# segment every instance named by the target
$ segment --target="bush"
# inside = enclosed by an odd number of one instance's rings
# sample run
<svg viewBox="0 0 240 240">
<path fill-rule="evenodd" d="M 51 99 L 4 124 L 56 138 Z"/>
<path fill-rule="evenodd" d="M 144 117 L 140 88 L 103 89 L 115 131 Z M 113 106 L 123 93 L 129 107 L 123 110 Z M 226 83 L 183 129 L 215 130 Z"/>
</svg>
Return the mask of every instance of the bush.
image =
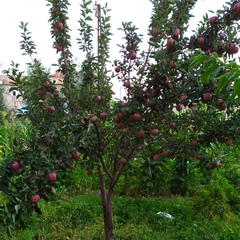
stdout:
<svg viewBox="0 0 240 240">
<path fill-rule="evenodd" d="M 238 239 L 240 228 L 240 220 L 238 216 L 233 214 L 229 211 L 225 211 L 224 219 L 215 211 L 210 218 L 206 218 L 206 208 L 202 209 L 193 207 L 194 201 L 188 198 L 178 197 L 166 199 L 158 198 L 129 198 L 118 197 L 114 198 L 115 234 L 114 240 L 143 240 L 154 239 L 158 240 L 179 239 L 189 239 L 203 240 L 212 239 L 216 240 L 221 239 L 233 240 Z M 27 228 L 23 230 L 14 231 L 12 239 L 2 234 L 2 240 L 19 239 L 25 240 L 40 239 L 51 240 L 49 239 L 64 240 L 69 239 L 100 240 L 104 239 L 104 227 L 102 221 L 102 209 L 100 196 L 90 195 L 78 196 L 60 191 L 56 193 L 57 201 L 48 203 L 40 201 L 41 209 L 43 209 L 41 218 L 35 214 L 31 217 L 26 218 L 27 223 Z M 171 219 L 161 214 L 156 214 L 160 212 L 170 214 L 175 218 Z"/>
</svg>

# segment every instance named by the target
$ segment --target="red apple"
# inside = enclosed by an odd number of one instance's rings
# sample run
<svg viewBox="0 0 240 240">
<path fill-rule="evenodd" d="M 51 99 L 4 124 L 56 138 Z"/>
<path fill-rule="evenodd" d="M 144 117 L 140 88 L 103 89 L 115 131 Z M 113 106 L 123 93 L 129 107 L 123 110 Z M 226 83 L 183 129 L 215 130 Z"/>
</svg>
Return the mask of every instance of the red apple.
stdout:
<svg viewBox="0 0 240 240">
<path fill-rule="evenodd" d="M 163 150 L 162 154 L 164 157 L 168 157 L 169 156 L 169 152 L 167 150 Z"/>
<path fill-rule="evenodd" d="M 31 202 L 36 204 L 37 203 L 39 202 L 40 198 L 41 197 L 37 194 L 33 194 L 35 195 L 31 195 Z"/>
<path fill-rule="evenodd" d="M 173 46 L 175 42 L 176 41 L 172 38 L 168 38 L 167 41 L 167 46 L 168 48 Z"/>
<path fill-rule="evenodd" d="M 118 119 L 121 120 L 123 119 L 125 110 L 123 109 L 122 108 L 121 112 L 120 112 L 116 115 L 120 118 Z"/>
<path fill-rule="evenodd" d="M 130 88 L 131 86 L 131 85 L 130 81 L 126 81 L 125 83 L 124 81 L 124 85 L 126 88 Z"/>
<path fill-rule="evenodd" d="M 20 166 L 18 162 L 13 162 L 11 165 L 12 169 L 17 170 L 21 167 Z"/>
<path fill-rule="evenodd" d="M 94 116 L 91 116 L 91 122 L 95 123 L 96 122 L 98 121 L 98 117 L 96 115 L 92 115 Z"/>
<path fill-rule="evenodd" d="M 152 139 L 150 138 L 148 138 L 147 141 L 148 144 L 152 143 Z"/>
<path fill-rule="evenodd" d="M 174 129 L 176 127 L 176 123 L 174 122 L 172 122 L 169 124 L 170 128 Z"/>
<path fill-rule="evenodd" d="M 213 165 L 211 163 L 208 163 L 207 165 L 206 163 L 206 167 L 208 170 L 212 170 L 213 169 Z"/>
<path fill-rule="evenodd" d="M 63 23 L 62 22 L 58 22 L 58 27 L 61 28 L 63 27 Z"/>
<path fill-rule="evenodd" d="M 236 12 L 240 12 L 240 3 L 236 3 L 233 8 L 234 11 Z"/>
<path fill-rule="evenodd" d="M 212 18 L 211 16 L 209 20 L 210 24 L 215 24 L 217 21 L 217 16 L 212 16 Z"/>
<path fill-rule="evenodd" d="M 229 43 L 227 43 L 225 47 L 227 53 L 232 54 L 235 46 L 235 44 L 231 42 Z"/>
<path fill-rule="evenodd" d="M 120 72 L 121 68 L 122 67 L 119 66 L 115 67 L 115 72 L 118 72 L 116 73 Z"/>
<path fill-rule="evenodd" d="M 235 45 L 232 51 L 233 55 L 234 54 L 238 53 L 239 49 L 239 47 Z"/>
<path fill-rule="evenodd" d="M 119 122 L 121 123 L 117 123 L 116 127 L 119 129 L 122 129 L 123 127 L 123 123 Z"/>
<path fill-rule="evenodd" d="M 210 49 L 211 54 L 213 52 L 217 52 L 217 48 L 216 47 L 213 47 L 211 48 Z"/>
<path fill-rule="evenodd" d="M 96 96 L 96 100 L 99 101 L 101 100 L 101 96 L 97 95 L 99 96 Z"/>
<path fill-rule="evenodd" d="M 221 40 L 224 40 L 225 36 L 226 35 L 222 33 L 219 35 Z"/>
<path fill-rule="evenodd" d="M 222 98 L 218 98 L 216 101 L 216 105 L 219 106 L 223 105 L 224 104 L 224 100 Z"/>
<path fill-rule="evenodd" d="M 125 158 L 121 158 L 120 161 L 122 164 L 126 164 L 127 163 L 127 159 Z"/>
<path fill-rule="evenodd" d="M 54 182 L 52 181 L 56 181 L 57 177 L 56 173 L 52 172 L 50 173 L 49 173 L 47 177 L 49 179 L 47 180 Z"/>
<path fill-rule="evenodd" d="M 53 12 L 58 12 L 58 8 L 57 7 L 53 7 Z"/>
<path fill-rule="evenodd" d="M 74 108 L 78 111 L 82 108 L 80 107 L 82 106 L 78 105 Z"/>
<path fill-rule="evenodd" d="M 72 159 L 76 160 L 79 159 L 80 155 L 81 154 L 77 151 L 73 154 L 72 155 Z"/>
<path fill-rule="evenodd" d="M 134 113 L 133 118 L 136 122 L 137 121 L 141 120 L 141 114 L 137 113 Z"/>
<path fill-rule="evenodd" d="M 100 118 L 104 120 L 107 118 L 107 113 L 105 112 L 101 112 L 100 114 Z"/>
<path fill-rule="evenodd" d="M 56 97 L 60 94 L 59 93 L 56 89 L 53 93 L 54 97 Z"/>
<path fill-rule="evenodd" d="M 196 140 L 192 140 L 192 144 L 191 142 L 192 146 L 197 146 L 198 145 L 198 141 Z"/>
<path fill-rule="evenodd" d="M 122 128 L 122 132 L 125 136 L 126 135 L 129 133 L 129 129 L 127 128 Z"/>
<path fill-rule="evenodd" d="M 224 111 L 226 108 L 227 107 L 226 104 L 221 104 L 223 105 L 219 105 L 218 108 L 219 110 Z"/>
<path fill-rule="evenodd" d="M 44 91 L 40 89 L 37 90 L 39 96 L 44 96 Z"/>
<path fill-rule="evenodd" d="M 153 27 L 152 28 L 151 33 L 153 36 L 157 36 L 159 33 L 158 29 Z"/>
<path fill-rule="evenodd" d="M 183 110 L 184 106 L 182 104 L 178 104 L 176 108 L 178 110 L 176 111 L 180 111 Z"/>
<path fill-rule="evenodd" d="M 221 165 L 220 161 L 216 161 L 218 162 L 215 162 L 215 167 L 218 168 L 221 166 Z"/>
<path fill-rule="evenodd" d="M 177 63 L 173 61 L 172 62 L 171 60 L 169 65 L 173 68 L 177 67 Z"/>
<path fill-rule="evenodd" d="M 180 34 L 180 29 L 176 28 L 172 34 L 172 38 L 178 38 Z"/>
<path fill-rule="evenodd" d="M 86 126 L 87 122 L 83 119 L 81 119 L 81 122 L 83 126 Z"/>
<path fill-rule="evenodd" d="M 199 37 L 197 40 L 197 42 L 199 46 L 204 45 L 205 40 L 204 37 Z"/>
<path fill-rule="evenodd" d="M 63 48 L 61 48 L 63 47 L 57 44 L 55 45 L 57 50 L 58 51 L 62 51 Z"/>
<path fill-rule="evenodd" d="M 92 169 L 88 169 L 87 172 L 88 175 L 92 175 L 93 174 L 93 170 Z"/>
<path fill-rule="evenodd" d="M 173 89 L 174 88 L 174 84 L 172 82 L 168 82 L 167 84 L 170 89 Z"/>
<path fill-rule="evenodd" d="M 135 147 L 136 151 L 139 151 L 143 148 L 141 146 L 137 146 Z"/>
<path fill-rule="evenodd" d="M 159 155 L 153 155 L 152 159 L 153 157 L 153 161 L 159 161 L 160 157 Z"/>
<path fill-rule="evenodd" d="M 188 103 L 188 96 L 186 94 L 182 94 L 184 95 L 181 95 L 180 100 L 181 103 L 186 104 Z"/>
<path fill-rule="evenodd" d="M 203 96 L 203 100 L 206 101 L 210 101 L 212 98 L 212 94 L 208 92 L 206 93 L 204 93 Z"/>
<path fill-rule="evenodd" d="M 44 170 L 40 170 L 39 172 L 39 176 L 43 176 L 44 174 Z"/>
<path fill-rule="evenodd" d="M 126 47 L 127 52 L 128 51 L 131 51 L 132 49 L 132 45 L 128 44 Z"/>
<path fill-rule="evenodd" d="M 59 29 L 58 28 L 54 28 L 54 32 L 56 35 L 59 31 Z"/>
<path fill-rule="evenodd" d="M 24 166 L 24 165 L 23 161 L 20 161 L 19 163 L 18 161 L 20 168 Z"/>
<path fill-rule="evenodd" d="M 51 84 L 49 81 L 46 81 L 44 84 L 45 87 L 48 88 L 52 85 Z"/>
<path fill-rule="evenodd" d="M 202 160 L 203 156 L 202 158 L 202 155 L 198 154 L 197 153 L 195 157 L 199 160 Z"/>
<path fill-rule="evenodd" d="M 148 99 L 145 103 L 145 106 L 149 107 L 150 106 L 153 104 L 153 101 Z"/>
<path fill-rule="evenodd" d="M 151 36 L 150 40 L 154 42 L 158 39 L 154 36 Z"/>
<path fill-rule="evenodd" d="M 69 169 L 74 169 L 75 167 L 75 165 L 73 161 L 71 166 L 69 166 Z"/>
<path fill-rule="evenodd" d="M 140 137 L 144 137 L 145 136 L 145 132 L 142 128 L 140 131 L 139 129 L 138 136 Z"/>
<path fill-rule="evenodd" d="M 115 122 L 119 122 L 120 120 L 120 119 L 118 115 L 115 115 L 114 114 L 113 119 Z"/>
<path fill-rule="evenodd" d="M 154 135 L 158 135 L 158 129 L 150 129 L 150 134 Z"/>
<path fill-rule="evenodd" d="M 231 146 L 233 144 L 232 139 L 227 139 L 226 138 L 225 143 L 227 146 Z"/>
<path fill-rule="evenodd" d="M 55 107 L 54 106 L 50 106 L 49 109 L 50 112 L 55 112 Z"/>
<path fill-rule="evenodd" d="M 130 55 L 130 60 L 135 60 L 136 58 L 136 53 L 134 52 L 133 51 Z"/>
</svg>

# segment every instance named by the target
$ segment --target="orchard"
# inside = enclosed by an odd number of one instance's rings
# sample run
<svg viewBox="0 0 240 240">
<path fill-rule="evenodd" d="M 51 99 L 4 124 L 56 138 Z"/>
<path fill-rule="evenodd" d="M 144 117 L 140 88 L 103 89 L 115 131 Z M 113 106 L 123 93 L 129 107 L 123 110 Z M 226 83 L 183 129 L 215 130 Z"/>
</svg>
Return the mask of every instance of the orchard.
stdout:
<svg viewBox="0 0 240 240">
<path fill-rule="evenodd" d="M 15 223 L 25 224 L 21 217 L 35 212 L 42 213 L 37 203 L 42 200 L 48 201 L 53 200 L 57 182 L 77 165 L 84 167 L 89 175 L 97 175 L 99 180 L 99 189 L 102 201 L 105 237 L 109 240 L 114 238 L 113 209 L 114 192 L 123 174 L 140 161 L 152 168 L 161 167 L 165 171 L 155 172 L 156 177 L 166 171 L 174 171 L 182 177 L 173 179 L 174 193 L 185 195 L 187 190 L 184 180 L 188 177 L 189 166 L 193 165 L 201 173 L 207 176 L 223 167 L 227 167 L 227 162 L 224 166 L 219 162 L 217 150 L 213 155 L 208 155 L 206 149 L 215 147 L 239 145 L 240 122 L 239 105 L 239 68 L 235 60 L 239 49 L 238 33 L 240 16 L 240 2 L 231 0 L 213 16 L 205 15 L 204 20 L 199 23 L 191 37 L 185 37 L 191 17 L 189 13 L 198 0 L 151 0 L 153 8 L 148 33 L 148 50 L 141 50 L 142 35 L 137 34 L 137 27 L 130 22 L 123 22 L 121 29 L 125 43 L 119 46 L 119 56 L 114 60 L 110 59 L 111 23 L 108 6 L 97 5 L 97 50 L 93 44 L 95 13 L 92 9 L 92 1 L 83 0 L 80 4 L 79 36 L 78 41 L 80 53 L 86 57 L 78 71 L 72 55 L 79 54 L 70 52 L 71 44 L 70 30 L 68 26 L 68 0 L 46 0 L 49 9 L 49 21 L 51 25 L 52 45 L 59 57 L 57 70 L 65 76 L 60 92 L 49 78 L 50 73 L 44 68 L 41 62 L 34 58 L 36 47 L 31 38 L 27 23 L 21 23 L 21 48 L 30 58 L 29 73 L 21 72 L 17 63 L 12 62 L 10 68 L 4 71 L 12 81 L 12 90 L 18 90 L 23 98 L 28 103 L 29 111 L 24 117 L 35 127 L 29 142 L 17 143 L 14 151 L 6 155 L 0 166 L 0 190 L 9 197 L 9 202 L 1 207 L 1 219 L 9 233 Z M 115 81 L 120 81 L 126 93 L 123 99 L 115 99 L 112 87 Z M 108 68 L 110 61 L 113 67 Z"/>
</svg>

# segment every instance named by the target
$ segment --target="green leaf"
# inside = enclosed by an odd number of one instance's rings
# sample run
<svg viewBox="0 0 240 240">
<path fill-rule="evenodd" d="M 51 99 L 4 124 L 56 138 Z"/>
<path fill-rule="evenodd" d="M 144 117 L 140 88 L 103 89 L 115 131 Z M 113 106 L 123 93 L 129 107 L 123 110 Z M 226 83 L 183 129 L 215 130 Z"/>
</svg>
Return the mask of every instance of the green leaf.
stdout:
<svg viewBox="0 0 240 240">
<path fill-rule="evenodd" d="M 15 205 L 15 209 L 16 213 L 16 215 L 21 207 L 19 204 L 17 205 Z"/>
<path fill-rule="evenodd" d="M 208 83 L 212 78 L 214 70 L 217 68 L 217 64 L 215 63 L 213 63 L 207 70 L 207 71 L 202 74 L 201 76 L 201 80 L 202 84 L 204 82 Z"/>
<path fill-rule="evenodd" d="M 35 212 L 40 215 L 42 214 L 41 210 L 38 206 L 37 204 L 34 208 Z"/>
<path fill-rule="evenodd" d="M 230 96 L 229 101 L 231 99 L 235 99 L 237 97 L 239 101 L 240 95 L 240 78 L 237 78 L 234 82 L 232 95 Z"/>
<path fill-rule="evenodd" d="M 8 226 L 7 228 L 7 232 L 8 236 L 13 237 L 11 229 L 11 226 Z"/>
<path fill-rule="evenodd" d="M 191 71 L 195 68 L 199 67 L 204 61 L 210 59 L 205 55 L 201 54 L 199 55 L 198 55 L 190 65 L 189 67 L 189 71 Z"/>
</svg>

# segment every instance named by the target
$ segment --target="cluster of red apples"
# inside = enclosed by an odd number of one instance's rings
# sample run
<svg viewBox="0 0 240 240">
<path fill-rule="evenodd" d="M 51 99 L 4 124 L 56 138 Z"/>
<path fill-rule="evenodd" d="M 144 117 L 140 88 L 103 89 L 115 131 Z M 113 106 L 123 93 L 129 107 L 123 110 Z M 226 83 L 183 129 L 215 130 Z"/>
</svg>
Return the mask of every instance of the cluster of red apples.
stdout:
<svg viewBox="0 0 240 240">
<path fill-rule="evenodd" d="M 57 52 L 61 52 L 63 49 L 63 48 L 60 38 L 58 36 L 64 29 L 65 23 L 66 25 L 66 21 L 67 20 L 63 19 L 60 21 L 56 22 L 56 24 L 53 30 L 54 33 L 56 37 L 55 49 L 56 47 Z M 53 7 L 52 12 L 55 19 L 61 19 L 61 13 L 59 8 L 57 7 Z"/>
</svg>

